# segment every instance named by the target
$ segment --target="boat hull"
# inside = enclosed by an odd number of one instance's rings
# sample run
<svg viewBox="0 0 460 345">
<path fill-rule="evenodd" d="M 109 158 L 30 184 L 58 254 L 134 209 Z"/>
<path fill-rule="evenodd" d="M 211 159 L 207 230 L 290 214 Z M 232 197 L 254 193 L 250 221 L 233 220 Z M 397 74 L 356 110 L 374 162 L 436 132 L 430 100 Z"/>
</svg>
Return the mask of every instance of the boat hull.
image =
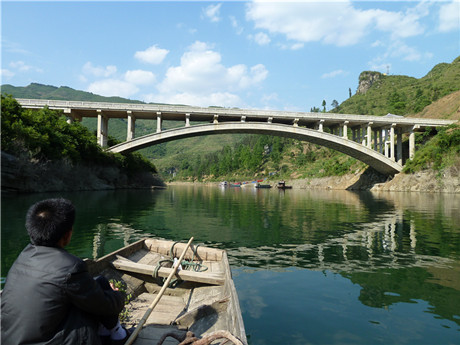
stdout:
<svg viewBox="0 0 460 345">
<path fill-rule="evenodd" d="M 176 278 L 182 278 L 175 282 L 176 286 L 167 288 L 160 301 L 147 319 L 134 344 L 136 345 L 155 344 L 168 333 L 191 331 L 198 337 L 203 337 L 217 331 L 224 330 L 241 340 L 243 344 L 247 344 L 246 335 L 236 290 L 231 276 L 231 272 L 226 251 L 217 249 L 192 245 L 186 252 L 185 260 L 192 261 L 196 264 L 191 271 L 183 269 L 177 273 Z M 170 274 L 171 268 L 163 262 L 161 267 L 157 267 L 161 260 L 170 260 L 171 254 L 178 258 L 185 247 L 183 243 L 154 239 L 143 239 L 105 256 L 95 261 L 87 260 L 88 269 L 92 275 L 102 274 L 108 278 L 120 281 L 126 285 L 126 292 L 132 295 L 133 299 L 127 306 L 126 319 L 123 323 L 128 327 L 135 326 L 142 318 L 153 300 L 157 297 L 162 285 L 163 278 Z"/>
</svg>

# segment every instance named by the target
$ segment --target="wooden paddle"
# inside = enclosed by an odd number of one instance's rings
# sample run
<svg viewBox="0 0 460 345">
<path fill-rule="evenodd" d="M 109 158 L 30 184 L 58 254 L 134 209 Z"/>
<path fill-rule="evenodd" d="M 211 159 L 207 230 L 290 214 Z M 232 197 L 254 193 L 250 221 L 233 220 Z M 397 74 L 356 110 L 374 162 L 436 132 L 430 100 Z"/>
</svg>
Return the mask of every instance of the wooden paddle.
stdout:
<svg viewBox="0 0 460 345">
<path fill-rule="evenodd" d="M 153 310 L 158 303 L 164 293 L 170 282 L 172 278 L 176 273 L 180 264 L 184 258 L 185 254 L 191 243 L 194 237 L 191 237 L 184 249 L 176 264 L 173 268 L 167 279 L 164 283 L 156 298 L 151 304 L 140 321 L 135 330 L 128 339 L 124 345 L 130 345 L 133 343 L 140 332 L 143 326 Z"/>
</svg>

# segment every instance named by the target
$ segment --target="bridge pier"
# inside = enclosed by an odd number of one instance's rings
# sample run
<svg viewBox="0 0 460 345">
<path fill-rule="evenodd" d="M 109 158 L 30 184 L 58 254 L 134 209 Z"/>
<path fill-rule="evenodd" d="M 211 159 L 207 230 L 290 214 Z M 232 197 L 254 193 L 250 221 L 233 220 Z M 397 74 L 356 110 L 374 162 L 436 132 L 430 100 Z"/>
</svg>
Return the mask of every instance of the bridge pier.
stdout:
<svg viewBox="0 0 460 345">
<path fill-rule="evenodd" d="M 186 113 L 185 116 L 185 127 L 190 127 L 190 113 Z"/>
<path fill-rule="evenodd" d="M 108 135 L 108 122 L 109 118 L 102 113 L 102 110 L 97 110 L 97 142 L 100 146 L 104 148 L 107 147 Z"/>
<path fill-rule="evenodd" d="M 420 128 L 420 126 L 419 125 L 415 125 L 410 129 L 409 136 L 409 159 L 412 160 L 414 156 L 415 152 L 415 130 Z"/>
<path fill-rule="evenodd" d="M 342 132 L 343 136 L 344 139 L 348 139 L 348 127 L 349 121 L 345 121 L 343 124 L 342 128 L 343 134 Z"/>
<path fill-rule="evenodd" d="M 71 110 L 73 109 L 66 108 L 68 109 L 64 109 L 64 114 L 67 118 L 66 122 L 69 124 L 73 123 L 75 121 L 81 122 L 82 121 L 82 117 Z"/>
<path fill-rule="evenodd" d="M 372 128 L 373 122 L 369 122 L 367 125 L 367 147 L 370 148 L 372 147 Z"/>
<path fill-rule="evenodd" d="M 132 113 L 132 111 L 127 111 L 127 141 L 134 139 L 135 135 L 135 117 Z"/>
<path fill-rule="evenodd" d="M 395 161 L 395 128 L 396 124 L 392 124 L 390 128 L 390 156 L 389 158 L 393 161 Z"/>
<path fill-rule="evenodd" d="M 317 129 L 319 132 L 323 132 L 324 130 L 323 126 L 324 124 L 324 120 L 319 120 L 321 121 L 318 121 L 317 125 Z"/>
<path fill-rule="evenodd" d="M 157 128 L 156 132 L 159 133 L 162 131 L 162 116 L 161 112 L 157 112 L 156 115 L 157 113 Z"/>
</svg>

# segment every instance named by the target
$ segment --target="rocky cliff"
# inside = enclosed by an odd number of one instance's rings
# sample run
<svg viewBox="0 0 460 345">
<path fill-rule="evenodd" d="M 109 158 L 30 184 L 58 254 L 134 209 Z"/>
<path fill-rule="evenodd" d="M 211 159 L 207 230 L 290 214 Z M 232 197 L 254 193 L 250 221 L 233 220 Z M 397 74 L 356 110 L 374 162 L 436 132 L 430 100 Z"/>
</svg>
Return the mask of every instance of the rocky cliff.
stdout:
<svg viewBox="0 0 460 345">
<path fill-rule="evenodd" d="M 382 73 L 373 71 L 365 71 L 360 74 L 359 79 L 359 83 L 357 91 L 357 94 L 364 94 L 378 81 L 384 76 Z"/>
</svg>

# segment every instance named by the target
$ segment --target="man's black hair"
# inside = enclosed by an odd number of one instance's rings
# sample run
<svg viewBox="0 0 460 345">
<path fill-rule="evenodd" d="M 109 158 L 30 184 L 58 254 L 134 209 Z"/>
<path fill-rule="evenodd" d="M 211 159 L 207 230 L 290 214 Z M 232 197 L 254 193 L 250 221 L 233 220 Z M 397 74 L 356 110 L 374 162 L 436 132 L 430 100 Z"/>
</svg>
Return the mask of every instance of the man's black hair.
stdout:
<svg viewBox="0 0 460 345">
<path fill-rule="evenodd" d="M 72 229 L 75 219 L 75 208 L 71 201 L 61 198 L 57 199 L 47 199 L 36 203 L 29 208 L 26 218 L 26 227 L 32 244 L 43 246 L 56 246 L 58 242 L 66 233 Z"/>
</svg>

